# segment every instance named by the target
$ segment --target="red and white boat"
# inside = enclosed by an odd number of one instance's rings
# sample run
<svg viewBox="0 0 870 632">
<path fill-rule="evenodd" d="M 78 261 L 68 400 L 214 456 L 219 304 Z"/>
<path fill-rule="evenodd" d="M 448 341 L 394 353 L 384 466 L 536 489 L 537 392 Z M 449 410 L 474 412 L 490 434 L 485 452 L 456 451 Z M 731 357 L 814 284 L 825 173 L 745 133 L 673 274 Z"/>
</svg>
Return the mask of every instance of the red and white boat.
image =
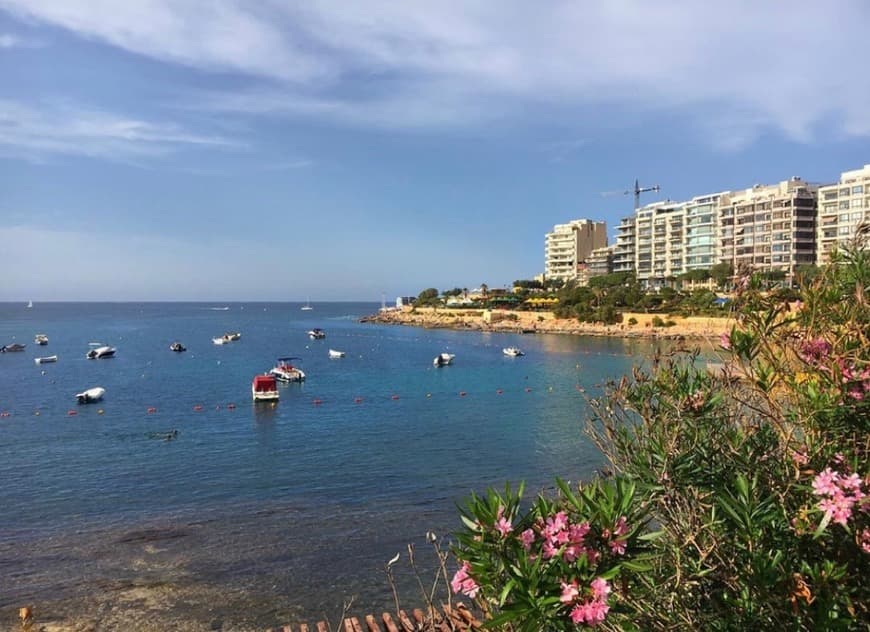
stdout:
<svg viewBox="0 0 870 632">
<path fill-rule="evenodd" d="M 252 393 L 253 401 L 279 401 L 279 395 L 276 378 L 272 375 L 258 375 L 254 377 L 252 384 Z"/>
<path fill-rule="evenodd" d="M 293 365 L 291 361 L 301 359 L 296 357 L 285 357 L 278 358 L 276 366 L 269 371 L 269 374 L 281 382 L 301 382 L 305 380 L 306 375 L 301 369 Z"/>
</svg>

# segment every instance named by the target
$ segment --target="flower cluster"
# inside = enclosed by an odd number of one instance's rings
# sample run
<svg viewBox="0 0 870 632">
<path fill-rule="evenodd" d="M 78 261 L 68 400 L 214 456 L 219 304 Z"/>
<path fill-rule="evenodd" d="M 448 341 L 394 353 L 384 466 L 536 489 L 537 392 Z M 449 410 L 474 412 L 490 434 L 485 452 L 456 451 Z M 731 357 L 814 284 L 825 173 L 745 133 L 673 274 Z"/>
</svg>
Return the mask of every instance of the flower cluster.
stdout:
<svg viewBox="0 0 870 632">
<path fill-rule="evenodd" d="M 829 356 L 832 350 L 831 343 L 821 338 L 804 342 L 801 346 L 798 352 L 799 357 L 807 363 L 813 365 L 818 365 Z"/>
<path fill-rule="evenodd" d="M 864 482 L 855 472 L 848 476 L 828 468 L 816 476 L 812 483 L 813 493 L 823 498 L 818 502 L 818 508 L 825 513 L 826 519 L 832 519 L 835 523 L 845 526 L 852 515 L 853 508 L 856 504 L 865 511 L 868 507 L 867 496 L 863 490 Z"/>
<path fill-rule="evenodd" d="M 477 594 L 480 588 L 476 581 L 469 575 L 470 565 L 466 560 L 455 574 L 451 582 L 451 587 L 454 593 L 461 593 L 473 599 Z"/>
<path fill-rule="evenodd" d="M 589 591 L 581 595 L 577 581 L 561 582 L 562 590 L 560 602 L 572 607 L 569 616 L 573 623 L 594 626 L 604 621 L 609 609 L 607 601 L 611 588 L 608 582 L 599 576 L 591 582 Z"/>
<path fill-rule="evenodd" d="M 870 396 L 870 366 L 866 367 L 862 370 L 855 365 L 847 364 L 844 360 L 840 359 L 838 364 L 843 384 L 849 397 L 856 401 L 862 401 L 866 396 Z"/>
</svg>

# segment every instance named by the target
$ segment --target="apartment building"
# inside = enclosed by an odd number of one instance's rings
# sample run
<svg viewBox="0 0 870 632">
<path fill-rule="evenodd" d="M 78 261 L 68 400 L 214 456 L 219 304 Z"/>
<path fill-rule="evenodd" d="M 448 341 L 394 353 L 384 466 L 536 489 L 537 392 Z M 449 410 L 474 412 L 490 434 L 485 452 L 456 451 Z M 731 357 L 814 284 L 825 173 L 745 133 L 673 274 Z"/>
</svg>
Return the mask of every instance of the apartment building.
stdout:
<svg viewBox="0 0 870 632">
<path fill-rule="evenodd" d="M 727 195 L 727 192 L 697 196 L 685 203 L 684 222 L 684 240 L 683 267 L 686 272 L 693 270 L 708 270 L 719 261 L 718 241 L 719 237 L 719 200 L 722 195 Z"/>
<path fill-rule="evenodd" d="M 870 222 L 870 163 L 861 169 L 843 172 L 838 183 L 819 187 L 818 194 L 817 251 L 816 261 L 819 266 L 829 262 L 832 250 L 851 240 L 855 236 L 858 226 L 863 222 Z"/>
<path fill-rule="evenodd" d="M 629 216 L 621 219 L 620 223 L 617 229 L 616 243 L 614 247 L 612 262 L 612 270 L 614 273 L 623 272 L 630 272 L 635 270 L 636 228 L 636 216 Z"/>
<path fill-rule="evenodd" d="M 547 279 L 561 279 L 565 281 L 577 279 L 581 264 L 585 264 L 586 260 L 593 251 L 607 246 L 606 223 L 581 219 L 554 226 L 553 232 L 547 234 L 545 240 L 545 274 Z"/>
<path fill-rule="evenodd" d="M 797 266 L 815 263 L 816 212 L 818 186 L 809 184 L 797 177 L 772 185 L 756 185 L 747 189 L 720 195 L 718 207 L 718 261 L 730 263 L 735 271 L 746 270 L 771 273 L 782 272 L 787 279 L 792 279 Z"/>
<path fill-rule="evenodd" d="M 684 272 L 685 241 L 684 241 L 685 203 L 666 201 L 645 205 L 636 211 L 635 229 L 636 233 L 635 246 L 634 267 L 638 281 L 648 288 L 658 288 L 664 286 L 673 278 Z"/>
</svg>

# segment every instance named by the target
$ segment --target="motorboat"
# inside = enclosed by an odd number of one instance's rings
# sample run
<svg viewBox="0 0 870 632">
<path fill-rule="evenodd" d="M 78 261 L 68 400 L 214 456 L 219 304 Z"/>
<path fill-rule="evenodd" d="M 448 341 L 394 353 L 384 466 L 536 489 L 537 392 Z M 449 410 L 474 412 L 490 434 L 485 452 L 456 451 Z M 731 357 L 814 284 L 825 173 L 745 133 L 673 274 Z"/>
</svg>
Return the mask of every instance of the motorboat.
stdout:
<svg viewBox="0 0 870 632">
<path fill-rule="evenodd" d="M 93 387 L 75 395 L 79 404 L 89 404 L 101 400 L 106 392 L 104 388 L 100 387 Z"/>
<path fill-rule="evenodd" d="M 305 380 L 306 375 L 301 369 L 291 364 L 295 360 L 299 360 L 302 358 L 294 357 L 277 358 L 277 364 L 269 371 L 269 375 L 282 382 L 301 382 Z"/>
<path fill-rule="evenodd" d="M 221 337 L 216 337 L 212 338 L 212 340 L 213 344 L 217 345 L 221 345 L 229 343 L 231 341 L 225 336 L 219 336 Z"/>
<path fill-rule="evenodd" d="M 57 362 L 58 356 L 53 354 L 52 356 L 40 357 L 35 358 L 34 361 L 36 364 L 53 363 Z"/>
<path fill-rule="evenodd" d="M 224 334 L 224 338 L 228 339 L 230 341 L 236 341 L 240 339 L 241 337 L 241 333 L 239 332 L 227 332 Z"/>
<path fill-rule="evenodd" d="M 434 358 L 433 363 L 434 367 L 441 367 L 450 365 L 455 357 L 455 354 L 445 353 L 447 352 L 443 352 Z"/>
<path fill-rule="evenodd" d="M 17 343 L 11 343 L 7 345 L 0 346 L 0 352 L 4 353 L 11 352 L 23 352 L 26 346 L 25 344 Z"/>
<path fill-rule="evenodd" d="M 34 338 L 34 343 L 38 345 L 43 346 L 48 344 L 48 337 L 44 334 L 36 334 Z"/>
<path fill-rule="evenodd" d="M 315 328 L 307 332 L 309 336 L 312 340 L 319 339 L 324 339 L 326 336 L 326 332 L 319 328 Z"/>
<path fill-rule="evenodd" d="M 328 354 L 329 354 L 329 358 L 341 358 L 346 356 L 345 352 L 332 349 L 329 349 Z"/>
<path fill-rule="evenodd" d="M 279 394 L 275 375 L 258 375 L 254 377 L 252 384 L 252 397 L 254 402 L 263 401 L 279 401 Z"/>
<path fill-rule="evenodd" d="M 516 357 L 524 355 L 523 351 L 516 347 L 507 347 L 502 350 L 504 355 L 512 357 Z"/>
<path fill-rule="evenodd" d="M 174 341 L 169 347 L 171 351 L 176 352 L 183 352 L 187 350 L 185 346 L 181 343 L 177 341 Z"/>
<path fill-rule="evenodd" d="M 109 358 L 113 357 L 116 351 L 115 347 L 107 346 L 102 346 L 89 350 L 85 356 L 89 359 L 100 359 Z"/>
</svg>

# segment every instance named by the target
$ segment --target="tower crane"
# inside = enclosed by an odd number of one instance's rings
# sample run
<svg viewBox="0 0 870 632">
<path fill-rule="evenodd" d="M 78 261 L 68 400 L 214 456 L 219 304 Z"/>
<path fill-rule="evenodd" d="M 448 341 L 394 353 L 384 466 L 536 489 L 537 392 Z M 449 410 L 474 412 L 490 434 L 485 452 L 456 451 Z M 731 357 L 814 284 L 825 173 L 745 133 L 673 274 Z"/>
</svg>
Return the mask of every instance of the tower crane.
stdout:
<svg viewBox="0 0 870 632">
<path fill-rule="evenodd" d="M 634 210 L 637 211 L 640 205 L 640 194 L 647 192 L 660 192 L 660 186 L 656 185 L 649 187 L 640 187 L 638 178 L 637 180 L 636 178 L 633 189 L 622 191 L 614 191 L 602 193 L 602 195 L 608 196 L 609 195 L 617 195 L 621 194 L 623 195 L 634 194 Z"/>
</svg>

